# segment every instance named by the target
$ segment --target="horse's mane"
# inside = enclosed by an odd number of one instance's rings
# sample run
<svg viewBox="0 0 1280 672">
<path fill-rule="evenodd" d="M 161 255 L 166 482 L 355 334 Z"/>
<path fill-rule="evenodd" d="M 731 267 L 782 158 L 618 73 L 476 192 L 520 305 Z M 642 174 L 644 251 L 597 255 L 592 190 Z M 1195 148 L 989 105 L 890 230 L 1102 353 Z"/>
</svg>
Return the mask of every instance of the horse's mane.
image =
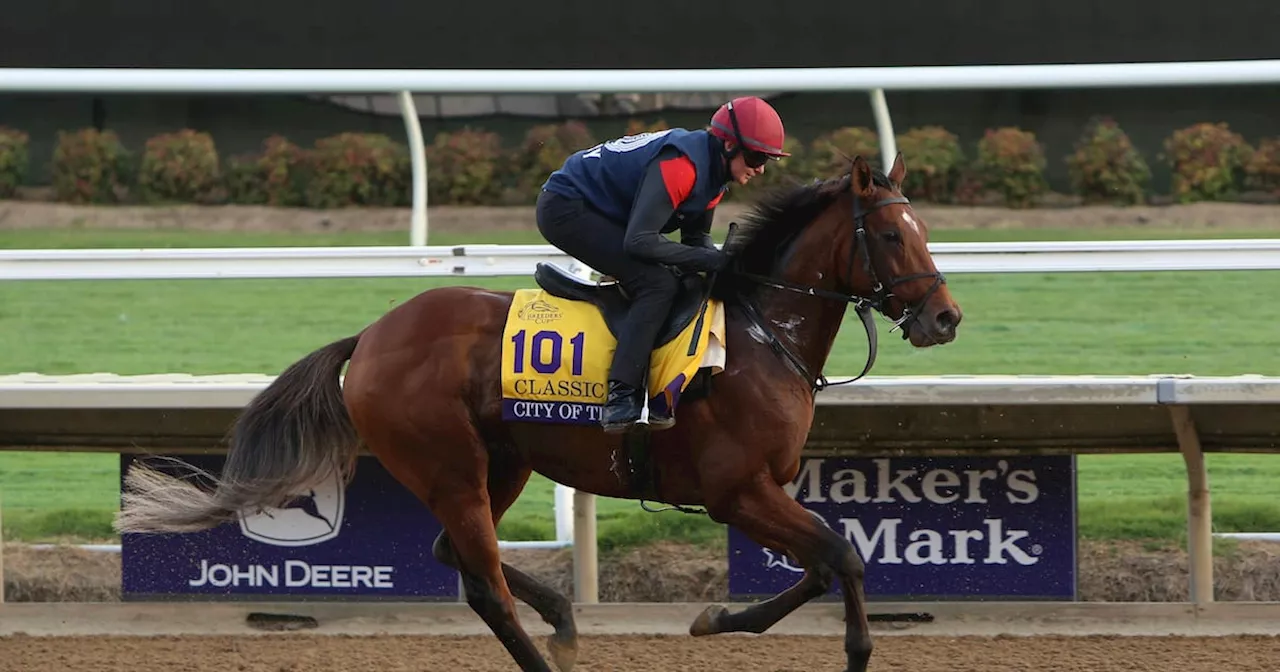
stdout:
<svg viewBox="0 0 1280 672">
<path fill-rule="evenodd" d="M 734 268 L 747 273 L 768 274 L 788 244 L 826 208 L 851 188 L 851 172 L 841 176 L 775 190 L 762 197 L 743 217 L 723 248 L 734 258 Z M 872 168 L 873 184 L 885 188 L 893 188 L 889 180 L 880 170 Z"/>
</svg>

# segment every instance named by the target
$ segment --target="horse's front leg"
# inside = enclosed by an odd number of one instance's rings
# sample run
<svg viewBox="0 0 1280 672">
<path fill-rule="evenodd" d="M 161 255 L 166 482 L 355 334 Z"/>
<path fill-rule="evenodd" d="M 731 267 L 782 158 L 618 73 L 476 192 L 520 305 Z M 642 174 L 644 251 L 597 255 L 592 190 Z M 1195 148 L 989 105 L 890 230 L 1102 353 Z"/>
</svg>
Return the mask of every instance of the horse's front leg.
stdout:
<svg viewBox="0 0 1280 672">
<path fill-rule="evenodd" d="M 695 635 L 737 631 L 762 632 L 808 601 L 826 592 L 833 574 L 840 578 L 845 606 L 847 672 L 866 672 L 873 646 L 869 630 L 863 585 L 864 565 L 850 542 L 804 508 L 779 486 L 761 479 L 757 485 L 739 490 L 732 499 L 708 508 L 714 519 L 736 527 L 763 545 L 789 550 L 806 570 L 804 577 L 795 585 L 771 599 L 732 614 L 719 605 L 709 608 L 695 620 L 690 632 Z"/>
</svg>

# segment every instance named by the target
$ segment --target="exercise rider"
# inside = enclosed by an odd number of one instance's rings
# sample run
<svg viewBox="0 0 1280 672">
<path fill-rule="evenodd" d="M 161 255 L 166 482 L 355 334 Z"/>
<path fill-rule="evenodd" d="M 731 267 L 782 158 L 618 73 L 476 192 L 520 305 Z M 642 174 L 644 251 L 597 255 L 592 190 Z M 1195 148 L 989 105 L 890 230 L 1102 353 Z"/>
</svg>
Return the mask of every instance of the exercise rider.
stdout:
<svg viewBox="0 0 1280 672">
<path fill-rule="evenodd" d="M 740 97 L 718 108 L 706 130 L 675 129 L 620 138 L 574 153 L 547 180 L 537 201 L 537 225 L 548 242 L 598 271 L 617 279 L 632 301 L 624 324 L 619 325 L 601 423 L 606 432 L 621 432 L 639 420 L 647 397 L 644 380 L 658 331 L 667 318 L 680 286 L 676 273 L 715 271 L 725 265 L 725 254 L 714 246 L 710 233 L 715 209 L 731 180 L 744 185 L 753 177 L 763 173 L 766 161 L 790 155 L 783 151 L 784 127 L 775 109 L 759 97 Z M 672 426 L 673 418 L 650 416 L 650 423 L 656 430 Z M 679 244 L 664 236 L 680 229 Z"/>
</svg>

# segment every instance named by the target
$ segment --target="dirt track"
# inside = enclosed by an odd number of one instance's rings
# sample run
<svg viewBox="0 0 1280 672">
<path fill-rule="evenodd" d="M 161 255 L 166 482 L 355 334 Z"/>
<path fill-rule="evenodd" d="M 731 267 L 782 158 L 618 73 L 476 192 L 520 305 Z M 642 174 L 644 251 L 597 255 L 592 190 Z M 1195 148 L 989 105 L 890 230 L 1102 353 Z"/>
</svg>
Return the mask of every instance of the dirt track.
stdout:
<svg viewBox="0 0 1280 672">
<path fill-rule="evenodd" d="M 335 670 L 506 672 L 517 668 L 493 637 L 337 636 L 275 635 L 268 637 L 91 637 L 61 638 L 19 637 L 0 639 L 0 672 L 89 671 L 168 672 L 177 669 L 192 671 L 281 672 Z M 1222 637 L 999 637 L 925 638 L 914 636 L 892 636 L 876 638 L 870 671 L 879 672 L 1042 671 L 1136 672 L 1148 670 L 1270 672 L 1280 668 L 1280 638 L 1260 636 Z M 714 639 L 654 635 L 583 637 L 576 669 L 584 672 L 619 671 L 767 671 L 808 672 L 843 670 L 842 642 L 836 637 L 764 636 L 724 636 Z"/>
</svg>

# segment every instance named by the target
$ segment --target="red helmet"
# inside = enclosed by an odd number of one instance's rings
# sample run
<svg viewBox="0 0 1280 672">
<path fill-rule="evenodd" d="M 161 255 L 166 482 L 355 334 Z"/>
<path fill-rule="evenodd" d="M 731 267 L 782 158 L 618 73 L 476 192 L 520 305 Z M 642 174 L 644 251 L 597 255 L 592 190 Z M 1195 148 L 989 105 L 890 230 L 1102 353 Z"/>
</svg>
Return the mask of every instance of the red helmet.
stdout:
<svg viewBox="0 0 1280 672">
<path fill-rule="evenodd" d="M 711 118 L 710 131 L 715 136 L 738 144 L 748 149 L 774 157 L 787 157 L 791 154 L 783 150 L 785 133 L 781 119 L 775 109 L 763 99 L 753 96 L 746 96 L 737 98 L 721 106 Z"/>
</svg>

